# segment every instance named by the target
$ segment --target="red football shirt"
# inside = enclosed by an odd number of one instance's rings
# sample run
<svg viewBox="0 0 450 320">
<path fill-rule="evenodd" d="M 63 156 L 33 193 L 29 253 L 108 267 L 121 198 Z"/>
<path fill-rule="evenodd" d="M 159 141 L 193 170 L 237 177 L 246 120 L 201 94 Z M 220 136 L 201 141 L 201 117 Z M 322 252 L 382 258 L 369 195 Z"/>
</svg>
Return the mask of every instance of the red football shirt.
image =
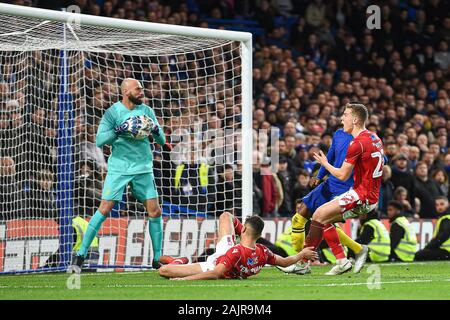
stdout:
<svg viewBox="0 0 450 320">
<path fill-rule="evenodd" d="M 275 254 L 262 244 L 256 244 L 256 249 L 245 247 L 240 244 L 238 244 L 229 249 L 226 253 L 218 258 L 216 262 L 216 265 L 220 263 L 224 264 L 227 270 L 224 274 L 225 278 L 230 278 L 235 279 L 239 278 L 244 279 L 250 276 L 255 275 L 267 264 L 275 264 Z"/>
<path fill-rule="evenodd" d="M 376 134 L 368 130 L 364 130 L 351 142 L 348 148 L 345 161 L 354 165 L 354 184 L 353 188 L 362 201 L 368 200 L 370 205 L 377 202 L 379 198 L 380 188 L 382 180 L 382 170 L 384 162 L 384 153 L 382 141 Z"/>
</svg>

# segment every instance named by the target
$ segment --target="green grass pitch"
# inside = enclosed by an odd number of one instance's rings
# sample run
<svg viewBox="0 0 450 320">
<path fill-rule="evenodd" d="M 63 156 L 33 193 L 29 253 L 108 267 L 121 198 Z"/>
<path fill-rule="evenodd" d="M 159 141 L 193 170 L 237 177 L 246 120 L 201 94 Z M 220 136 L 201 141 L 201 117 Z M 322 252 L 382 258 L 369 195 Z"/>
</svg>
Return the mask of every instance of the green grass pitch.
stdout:
<svg viewBox="0 0 450 320">
<path fill-rule="evenodd" d="M 160 277 L 156 271 L 111 273 L 83 273 L 80 279 L 80 289 L 67 290 L 66 283 L 69 275 L 64 273 L 42 274 L 12 275 L 0 276 L 0 300 L 29 299 L 143 299 L 158 300 L 241 300 L 252 299 L 271 300 L 348 299 L 352 300 L 365 299 L 450 299 L 450 262 L 430 262 L 428 263 L 413 263 L 369 264 L 363 268 L 360 274 L 347 273 L 339 276 L 324 276 L 331 266 L 317 266 L 312 268 L 312 274 L 302 276 L 285 274 L 272 267 L 264 268 L 259 275 L 243 280 L 193 281 L 170 281 Z"/>
</svg>

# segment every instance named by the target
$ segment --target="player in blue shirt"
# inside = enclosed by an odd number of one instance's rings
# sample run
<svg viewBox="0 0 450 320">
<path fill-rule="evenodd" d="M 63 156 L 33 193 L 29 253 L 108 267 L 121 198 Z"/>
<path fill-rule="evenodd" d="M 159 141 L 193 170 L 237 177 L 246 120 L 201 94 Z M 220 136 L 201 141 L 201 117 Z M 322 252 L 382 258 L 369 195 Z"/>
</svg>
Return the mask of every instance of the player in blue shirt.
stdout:
<svg viewBox="0 0 450 320">
<path fill-rule="evenodd" d="M 322 166 L 319 170 L 317 177 L 313 177 L 310 182 L 310 185 L 315 188 L 307 195 L 297 202 L 296 212 L 292 219 L 292 244 L 294 249 L 299 253 L 303 248 L 305 237 L 305 225 L 317 208 L 349 190 L 353 185 L 353 174 L 347 181 L 341 181 L 332 175 Z M 354 251 L 356 255 L 356 259 L 354 272 L 358 274 L 364 264 L 367 256 L 367 247 L 359 244 L 352 239 L 342 230 L 331 224 L 324 227 L 328 231 L 323 234 L 335 256 L 335 250 L 343 252 L 339 248 L 334 248 L 330 239 L 337 239 L 338 234 L 339 241 Z M 354 137 L 340 129 L 333 136 L 332 144 L 327 154 L 327 158 L 329 163 L 336 167 L 341 167 L 345 159 L 348 147 Z M 303 274 L 310 272 L 309 264 L 301 263 L 295 265 L 289 269 L 280 269 L 285 272 Z M 351 262 L 338 270 L 327 274 L 331 275 L 344 273 L 352 268 Z M 327 174 L 329 178 L 321 182 Z"/>
</svg>

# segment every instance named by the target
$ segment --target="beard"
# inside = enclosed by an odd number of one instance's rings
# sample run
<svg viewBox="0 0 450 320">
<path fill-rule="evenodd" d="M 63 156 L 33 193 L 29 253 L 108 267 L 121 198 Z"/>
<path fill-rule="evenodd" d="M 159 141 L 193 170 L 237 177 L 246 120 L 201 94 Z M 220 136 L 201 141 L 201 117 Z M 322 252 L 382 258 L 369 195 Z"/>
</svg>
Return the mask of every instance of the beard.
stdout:
<svg viewBox="0 0 450 320">
<path fill-rule="evenodd" d="M 139 105 L 143 103 L 143 98 L 139 97 L 136 97 L 131 95 L 130 94 L 129 99 L 133 104 L 138 105 Z"/>
</svg>

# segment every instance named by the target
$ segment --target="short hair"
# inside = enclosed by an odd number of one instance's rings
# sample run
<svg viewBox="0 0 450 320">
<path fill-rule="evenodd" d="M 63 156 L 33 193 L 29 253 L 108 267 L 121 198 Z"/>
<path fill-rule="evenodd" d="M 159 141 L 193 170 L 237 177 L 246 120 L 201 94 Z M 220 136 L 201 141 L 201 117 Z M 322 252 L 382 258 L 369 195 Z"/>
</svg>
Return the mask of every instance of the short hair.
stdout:
<svg viewBox="0 0 450 320">
<path fill-rule="evenodd" d="M 252 230 L 253 235 L 255 238 L 259 238 L 261 236 L 264 226 L 264 222 L 262 218 L 258 216 L 254 215 L 255 216 L 251 216 L 246 219 L 244 225 L 249 226 Z"/>
<path fill-rule="evenodd" d="M 309 172 L 305 169 L 299 169 L 298 172 L 298 176 L 302 175 L 308 177 L 310 177 L 311 176 Z"/>
<path fill-rule="evenodd" d="M 418 167 L 424 165 L 428 170 L 428 166 L 427 163 L 423 161 L 420 161 L 416 163 L 416 165 L 415 169 L 417 170 Z"/>
<path fill-rule="evenodd" d="M 350 102 L 346 104 L 346 108 L 348 108 L 352 110 L 352 114 L 356 116 L 363 124 L 367 121 L 368 117 L 368 110 L 366 106 L 360 103 L 354 102 Z"/>
<path fill-rule="evenodd" d="M 404 187 L 403 186 L 399 186 L 395 189 L 394 193 L 394 197 L 397 197 L 399 193 L 404 192 L 407 194 L 408 194 L 408 190 Z"/>
<path fill-rule="evenodd" d="M 398 201 L 394 200 L 390 201 L 389 200 L 388 207 L 391 206 L 399 210 L 400 211 L 404 210 L 403 209 L 403 205 Z"/>
<path fill-rule="evenodd" d="M 445 196 L 438 196 L 435 198 L 435 202 L 437 200 L 443 200 L 447 202 L 449 202 L 448 198 Z"/>
</svg>

